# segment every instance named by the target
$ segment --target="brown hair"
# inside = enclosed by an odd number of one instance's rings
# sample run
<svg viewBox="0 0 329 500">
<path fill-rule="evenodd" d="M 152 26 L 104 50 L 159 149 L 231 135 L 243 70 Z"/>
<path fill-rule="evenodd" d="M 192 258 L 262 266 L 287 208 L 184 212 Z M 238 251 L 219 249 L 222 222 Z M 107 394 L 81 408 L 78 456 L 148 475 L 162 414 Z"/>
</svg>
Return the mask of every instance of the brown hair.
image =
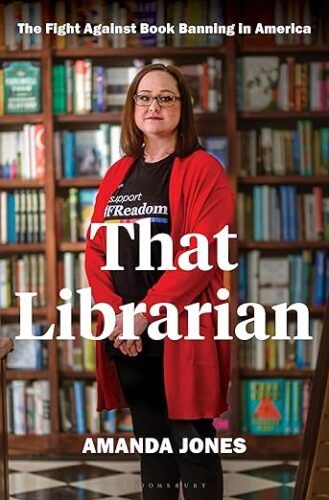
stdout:
<svg viewBox="0 0 329 500">
<path fill-rule="evenodd" d="M 144 139 L 142 133 L 135 124 L 134 116 L 135 102 L 133 97 L 136 93 L 139 83 L 144 75 L 152 71 L 164 71 L 168 73 L 173 77 L 177 84 L 181 100 L 181 116 L 179 121 L 176 148 L 176 154 L 179 156 L 187 156 L 200 147 L 197 134 L 193 112 L 191 95 L 187 84 L 181 72 L 177 67 L 170 65 L 166 66 L 162 64 L 152 64 L 145 67 L 136 74 L 128 90 L 124 108 L 120 144 L 122 152 L 127 155 L 135 157 L 141 156 Z"/>
</svg>

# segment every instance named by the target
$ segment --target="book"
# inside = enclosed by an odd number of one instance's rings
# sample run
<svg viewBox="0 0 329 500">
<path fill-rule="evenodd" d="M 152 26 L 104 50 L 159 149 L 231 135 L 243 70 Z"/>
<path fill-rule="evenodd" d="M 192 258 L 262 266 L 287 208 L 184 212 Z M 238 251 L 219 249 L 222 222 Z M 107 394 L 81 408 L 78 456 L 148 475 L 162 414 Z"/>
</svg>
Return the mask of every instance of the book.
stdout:
<svg viewBox="0 0 329 500">
<path fill-rule="evenodd" d="M 38 113 L 41 109 L 41 97 L 40 99 L 41 78 L 40 63 L 32 61 L 12 61 L 3 63 L 4 73 L 4 105 L 6 114 Z"/>
</svg>

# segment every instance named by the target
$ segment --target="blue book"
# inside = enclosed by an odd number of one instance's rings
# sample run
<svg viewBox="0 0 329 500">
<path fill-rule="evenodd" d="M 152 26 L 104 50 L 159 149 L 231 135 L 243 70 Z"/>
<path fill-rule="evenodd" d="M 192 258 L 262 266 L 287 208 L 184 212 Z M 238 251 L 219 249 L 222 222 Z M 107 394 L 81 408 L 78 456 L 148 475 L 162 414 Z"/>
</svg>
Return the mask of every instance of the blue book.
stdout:
<svg viewBox="0 0 329 500">
<path fill-rule="evenodd" d="M 282 424 L 283 434 L 288 436 L 291 432 L 291 380 L 285 380 L 284 395 L 285 398 L 283 416 Z"/>
<path fill-rule="evenodd" d="M 265 379 L 253 379 L 246 381 L 248 405 L 247 412 L 247 421 L 249 421 L 249 430 L 251 434 L 260 435 L 284 435 L 284 424 L 285 394 L 285 379 L 277 378 L 267 378 Z"/>
<path fill-rule="evenodd" d="M 253 191 L 253 221 L 254 241 L 263 241 L 263 217 L 262 194 L 262 186 L 254 186 Z"/>
<path fill-rule="evenodd" d="M 292 139 L 293 155 L 294 169 L 295 173 L 302 175 L 301 166 L 301 152 L 300 139 L 300 135 L 298 130 L 294 130 L 292 133 Z"/>
<path fill-rule="evenodd" d="M 229 168 L 228 167 L 228 145 L 227 138 L 218 136 L 219 137 L 206 137 L 203 141 L 205 145 L 206 150 L 212 155 L 219 160 L 225 169 Z"/>
<path fill-rule="evenodd" d="M 302 384 L 300 380 L 292 379 L 291 382 L 291 435 L 299 435 L 302 431 Z"/>
<path fill-rule="evenodd" d="M 105 92 L 105 81 L 106 71 L 104 66 L 95 66 L 93 69 L 93 83 L 92 106 L 92 110 L 96 112 L 102 112 L 106 111 Z"/>
<path fill-rule="evenodd" d="M 289 234 L 288 213 L 288 199 L 287 186 L 284 186 L 284 185 L 279 187 L 280 199 L 280 210 L 281 232 L 281 239 L 284 241 L 289 241 Z"/>
<path fill-rule="evenodd" d="M 77 434 L 82 434 L 86 433 L 85 405 L 85 385 L 84 381 L 75 380 L 73 383 L 75 403 L 76 430 Z"/>
<path fill-rule="evenodd" d="M 301 369 L 306 368 L 307 363 L 306 362 L 306 351 L 307 347 L 306 342 L 309 342 L 306 340 L 295 340 L 295 363 L 297 368 Z"/>
<path fill-rule="evenodd" d="M 297 201 L 296 186 L 286 186 L 287 190 L 288 202 L 288 232 L 290 241 L 296 241 L 298 238 L 298 232 L 297 223 L 298 225 L 297 216 Z"/>
<path fill-rule="evenodd" d="M 74 132 L 68 131 L 63 131 L 63 139 L 62 143 L 63 147 L 63 164 L 64 178 L 72 178 L 76 176 L 75 152 L 75 136 Z"/>
<path fill-rule="evenodd" d="M 318 306 L 324 305 L 325 299 L 325 264 L 326 252 L 322 250 L 315 251 L 314 272 L 315 270 L 314 276 L 313 299 L 313 305 Z"/>
<path fill-rule="evenodd" d="M 15 195 L 12 193 L 8 193 L 7 198 L 7 239 L 8 243 L 16 243 L 17 241 L 16 227 L 15 220 Z"/>
<path fill-rule="evenodd" d="M 246 255 L 244 254 L 240 254 L 238 258 L 239 269 L 238 276 L 238 297 L 239 303 L 243 303 L 247 301 L 247 262 Z"/>
</svg>

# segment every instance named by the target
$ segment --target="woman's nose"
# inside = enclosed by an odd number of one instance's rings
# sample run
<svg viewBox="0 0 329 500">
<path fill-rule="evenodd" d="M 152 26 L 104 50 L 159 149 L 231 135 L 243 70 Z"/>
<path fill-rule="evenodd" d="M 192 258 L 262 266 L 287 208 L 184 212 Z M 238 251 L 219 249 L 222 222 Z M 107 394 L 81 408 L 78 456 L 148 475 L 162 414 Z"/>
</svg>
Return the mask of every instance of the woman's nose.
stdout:
<svg viewBox="0 0 329 500">
<path fill-rule="evenodd" d="M 159 111 L 160 109 L 160 107 L 157 99 L 155 97 L 152 101 L 152 102 L 149 107 L 150 111 Z"/>
</svg>

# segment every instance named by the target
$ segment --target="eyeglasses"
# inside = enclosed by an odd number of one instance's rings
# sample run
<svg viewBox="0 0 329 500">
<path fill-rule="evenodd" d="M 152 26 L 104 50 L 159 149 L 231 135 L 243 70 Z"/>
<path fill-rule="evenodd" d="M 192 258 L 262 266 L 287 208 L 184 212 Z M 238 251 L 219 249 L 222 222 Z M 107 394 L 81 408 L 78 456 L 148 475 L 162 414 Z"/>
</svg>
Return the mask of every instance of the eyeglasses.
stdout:
<svg viewBox="0 0 329 500">
<path fill-rule="evenodd" d="M 173 94 L 165 93 L 163 93 L 153 97 L 152 96 L 145 94 L 137 94 L 132 97 L 135 101 L 136 105 L 141 106 L 147 107 L 151 105 L 154 99 L 155 99 L 160 107 L 170 107 L 174 105 L 176 101 L 181 99 L 180 97 Z"/>
</svg>

